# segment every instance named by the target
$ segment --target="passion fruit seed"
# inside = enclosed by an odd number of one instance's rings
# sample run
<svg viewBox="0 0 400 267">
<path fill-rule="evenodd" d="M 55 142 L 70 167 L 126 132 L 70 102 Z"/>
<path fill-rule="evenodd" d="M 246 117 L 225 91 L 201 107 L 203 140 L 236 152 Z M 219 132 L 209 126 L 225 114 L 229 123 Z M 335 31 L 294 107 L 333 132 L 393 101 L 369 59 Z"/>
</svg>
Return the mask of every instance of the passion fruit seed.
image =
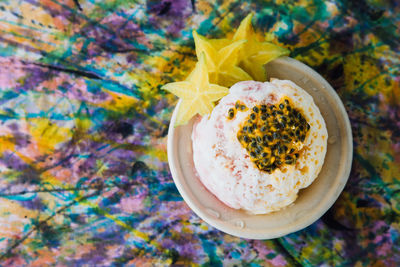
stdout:
<svg viewBox="0 0 400 267">
<path fill-rule="evenodd" d="M 233 119 L 235 115 L 235 110 L 232 108 L 231 107 L 228 111 L 228 119 Z"/>
<path fill-rule="evenodd" d="M 241 101 L 237 101 L 235 104 L 234 108 L 230 108 L 228 111 L 228 120 L 232 120 L 235 116 L 237 113 L 237 111 L 246 111 L 247 109 L 246 105 L 244 105 Z"/>
<path fill-rule="evenodd" d="M 298 149 L 299 143 L 304 142 L 310 127 L 300 110 L 294 107 L 288 99 L 285 99 L 276 105 L 258 105 L 253 107 L 250 114 L 245 120 L 238 133 L 237 137 L 242 146 L 246 149 L 250 156 L 251 161 L 255 163 L 260 170 L 270 173 L 277 169 L 285 165 L 295 165 L 300 155 Z M 228 111 L 228 119 L 233 110 L 233 118 L 239 111 L 243 111 L 248 109 L 241 101 L 236 101 L 234 109 Z"/>
</svg>

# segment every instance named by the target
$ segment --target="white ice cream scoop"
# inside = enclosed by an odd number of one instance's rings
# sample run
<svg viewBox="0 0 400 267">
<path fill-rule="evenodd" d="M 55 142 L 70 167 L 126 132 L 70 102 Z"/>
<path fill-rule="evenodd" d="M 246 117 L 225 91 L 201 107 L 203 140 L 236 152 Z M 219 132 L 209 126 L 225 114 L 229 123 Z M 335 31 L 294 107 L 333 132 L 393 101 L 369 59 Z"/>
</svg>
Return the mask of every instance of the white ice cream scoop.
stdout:
<svg viewBox="0 0 400 267">
<path fill-rule="evenodd" d="M 232 208 L 245 210 L 255 214 L 263 214 L 276 211 L 294 202 L 299 190 L 308 186 L 314 181 L 322 167 L 325 156 L 328 136 L 324 120 L 318 108 L 309 94 L 291 81 L 274 79 L 270 82 L 245 81 L 237 83 L 230 88 L 228 95 L 222 98 L 209 116 L 205 116 L 194 124 L 192 134 L 193 158 L 195 167 L 200 179 L 207 189 L 225 204 Z M 252 107 L 263 104 L 268 105 L 275 105 L 283 101 L 283 99 L 290 99 L 293 107 L 301 111 L 311 127 L 302 145 L 300 156 L 294 165 L 285 165 L 275 170 L 271 173 L 261 170 L 250 160 L 249 153 L 237 139 L 237 134 L 244 122 L 252 111 Z M 238 111 L 234 119 L 228 119 L 228 110 L 234 107 L 238 100 L 249 108 L 243 112 Z"/>
</svg>

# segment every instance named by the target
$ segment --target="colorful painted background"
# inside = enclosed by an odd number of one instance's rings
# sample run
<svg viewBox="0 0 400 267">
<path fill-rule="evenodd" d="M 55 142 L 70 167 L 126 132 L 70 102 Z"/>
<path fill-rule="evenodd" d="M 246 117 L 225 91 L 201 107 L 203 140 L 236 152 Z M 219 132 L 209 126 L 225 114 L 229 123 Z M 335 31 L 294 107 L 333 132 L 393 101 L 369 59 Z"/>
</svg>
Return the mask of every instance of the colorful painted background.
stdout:
<svg viewBox="0 0 400 267">
<path fill-rule="evenodd" d="M 135 0 L 0 0 L 0 266 L 166 266 L 170 265 L 245 266 L 400 266 L 400 2 L 395 0 L 327 1 L 318 0 L 286 1 Z M 254 26 L 269 39 L 291 50 L 291 56 L 311 66 L 330 82 L 341 98 L 350 117 L 354 138 L 354 162 L 349 182 L 337 202 L 320 220 L 303 230 L 278 239 L 262 241 L 240 239 L 220 232 L 204 222 L 189 209 L 175 187 L 167 164 L 166 143 L 169 120 L 177 98 L 159 89 L 161 85 L 184 78 L 193 67 L 196 60 L 191 32 L 194 28 L 208 37 L 229 36 L 248 12 L 255 12 Z"/>
</svg>

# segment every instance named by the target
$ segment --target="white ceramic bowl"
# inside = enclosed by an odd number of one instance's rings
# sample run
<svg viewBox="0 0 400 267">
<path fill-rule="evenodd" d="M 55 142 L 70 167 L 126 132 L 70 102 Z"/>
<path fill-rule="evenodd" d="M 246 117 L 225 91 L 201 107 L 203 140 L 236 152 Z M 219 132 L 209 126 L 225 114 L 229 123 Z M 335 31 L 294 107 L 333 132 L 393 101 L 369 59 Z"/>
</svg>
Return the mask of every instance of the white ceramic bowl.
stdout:
<svg viewBox="0 0 400 267">
<path fill-rule="evenodd" d="M 191 136 L 193 120 L 186 125 L 174 128 L 177 108 L 175 108 L 170 124 L 168 136 L 168 157 L 170 169 L 175 183 L 180 193 L 186 202 L 195 213 L 209 224 L 222 231 L 235 236 L 254 239 L 270 239 L 280 237 L 307 227 L 321 217 L 334 203 L 345 186 L 351 169 L 353 148 L 351 128 L 347 114 L 340 99 L 328 82 L 312 69 L 306 65 L 292 58 L 283 57 L 266 64 L 267 76 L 274 78 L 291 80 L 308 92 L 313 98 L 326 122 L 329 137 L 326 157 L 321 172 L 314 182 L 307 188 L 300 190 L 298 197 L 294 203 L 282 210 L 264 215 L 251 215 L 242 210 L 236 210 L 229 207 L 224 204 L 205 188 L 197 177 L 193 162 Z"/>
</svg>

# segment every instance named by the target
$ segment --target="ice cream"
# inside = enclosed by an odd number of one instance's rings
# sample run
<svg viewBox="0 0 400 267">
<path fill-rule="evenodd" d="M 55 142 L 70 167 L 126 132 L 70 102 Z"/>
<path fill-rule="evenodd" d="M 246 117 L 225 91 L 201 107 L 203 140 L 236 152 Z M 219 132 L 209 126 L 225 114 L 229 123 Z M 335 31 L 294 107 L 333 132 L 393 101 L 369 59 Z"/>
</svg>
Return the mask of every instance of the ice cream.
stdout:
<svg viewBox="0 0 400 267">
<path fill-rule="evenodd" d="M 270 82 L 260 82 L 250 81 L 238 82 L 230 88 L 229 94 L 222 98 L 209 116 L 204 116 L 194 124 L 192 133 L 193 159 L 198 176 L 204 186 L 220 200 L 228 206 L 235 209 L 243 209 L 255 214 L 263 214 L 279 210 L 294 202 L 300 189 L 307 187 L 314 181 L 321 169 L 325 158 L 328 136 L 324 120 L 319 110 L 310 95 L 291 81 L 274 79 Z"/>
</svg>

